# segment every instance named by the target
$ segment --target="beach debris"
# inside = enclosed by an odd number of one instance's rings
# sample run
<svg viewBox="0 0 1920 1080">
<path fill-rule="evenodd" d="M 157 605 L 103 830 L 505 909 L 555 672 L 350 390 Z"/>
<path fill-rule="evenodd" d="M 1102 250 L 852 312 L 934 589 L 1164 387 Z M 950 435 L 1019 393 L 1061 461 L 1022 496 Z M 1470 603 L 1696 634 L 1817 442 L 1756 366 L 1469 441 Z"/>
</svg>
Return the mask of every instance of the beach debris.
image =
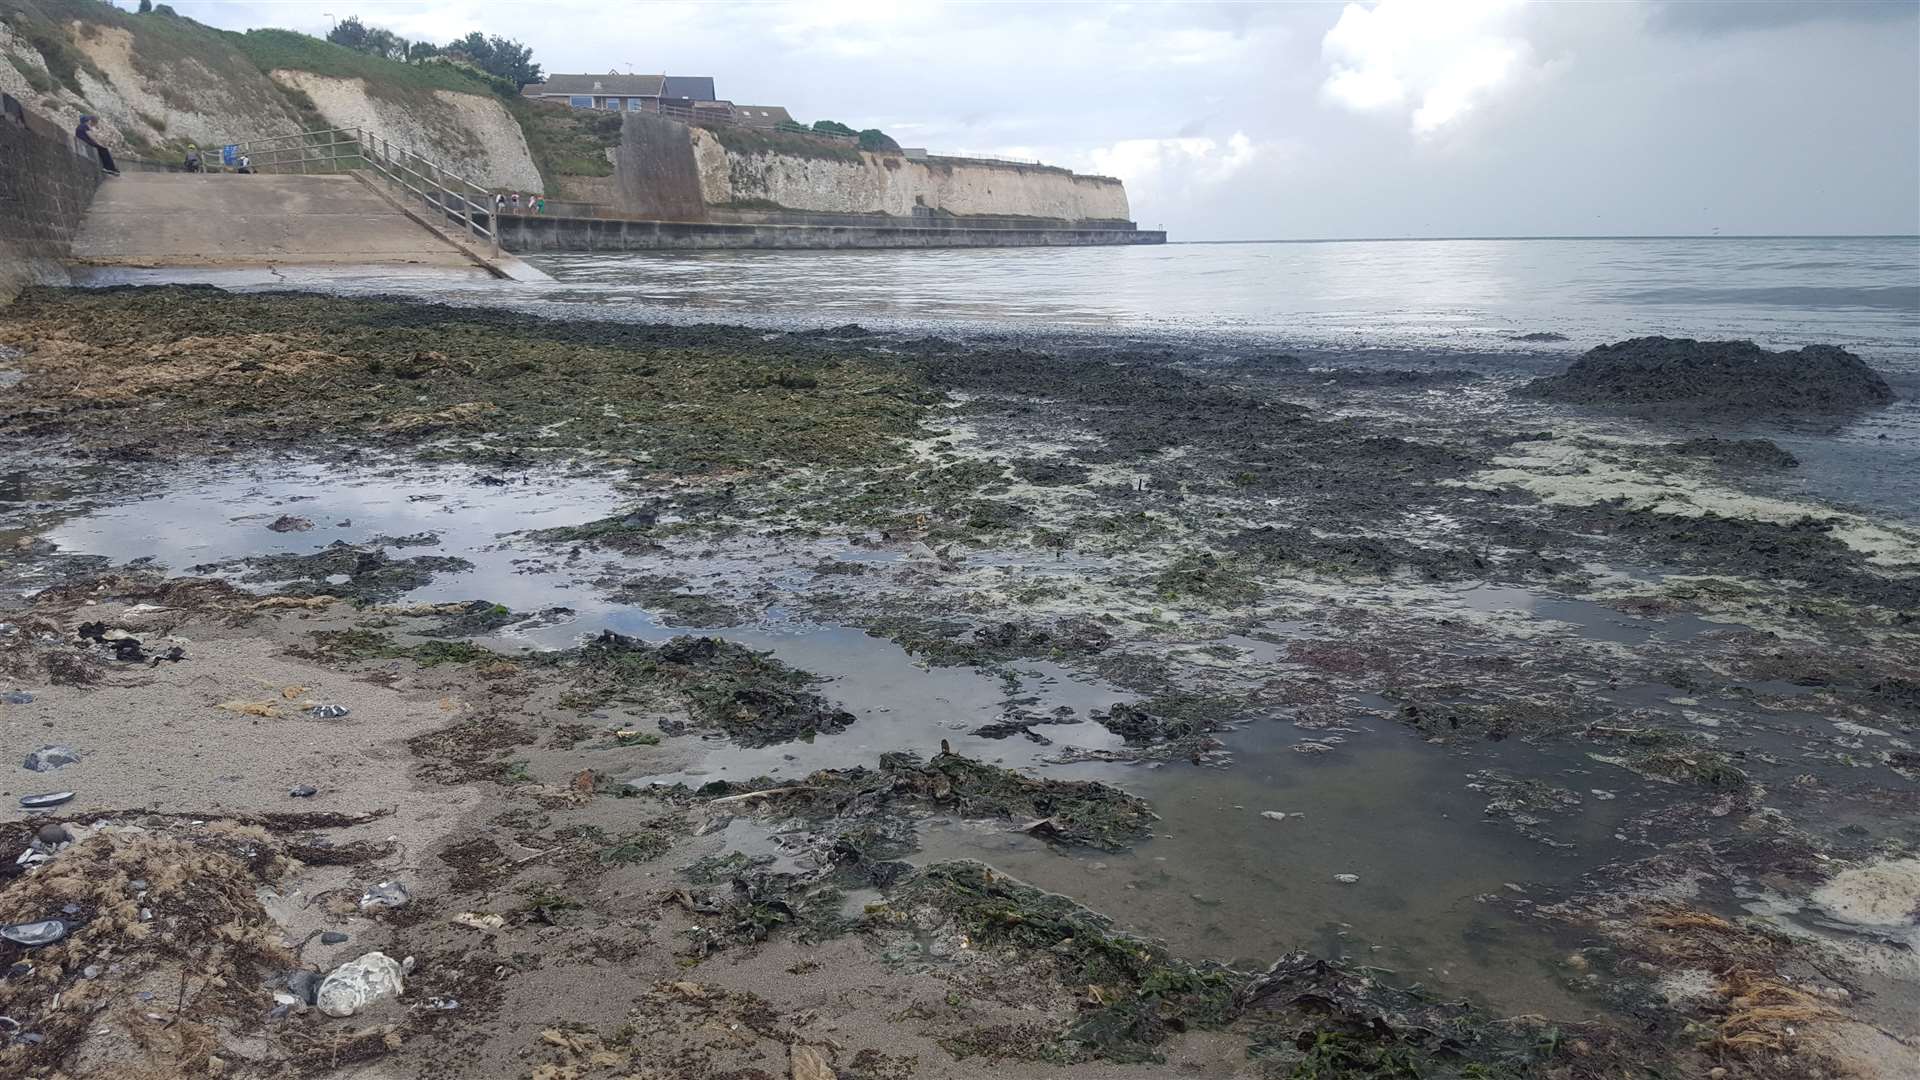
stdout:
<svg viewBox="0 0 1920 1080">
<path fill-rule="evenodd" d="M 505 920 L 501 915 L 492 913 L 463 912 L 451 918 L 452 923 L 495 934 L 505 928 Z"/>
<path fill-rule="evenodd" d="M 289 515 L 283 515 L 266 526 L 269 530 L 279 533 L 302 532 L 314 529 L 314 522 L 308 518 Z"/>
<path fill-rule="evenodd" d="M 1351 873 L 1339 873 L 1332 876 L 1333 880 L 1338 883 L 1345 884 L 1354 884 L 1358 883 L 1360 879 L 1359 875 Z"/>
<path fill-rule="evenodd" d="M 363 912 L 384 908 L 391 909 L 405 906 L 411 899 L 410 891 L 402 884 L 396 881 L 389 880 L 377 883 L 366 890 L 358 904 Z"/>
<path fill-rule="evenodd" d="M 399 996 L 403 991 L 403 978 L 412 968 L 412 958 L 399 962 L 380 951 L 373 951 L 340 966 L 326 976 L 319 986 L 316 996 L 316 1004 L 323 1013 L 335 1017 L 348 1017 L 378 1002 Z"/>
<path fill-rule="evenodd" d="M 1267 819 L 1275 821 L 1284 821 L 1290 818 L 1295 818 L 1304 816 L 1304 814 L 1273 811 L 1262 811 L 1260 816 Z"/>
<path fill-rule="evenodd" d="M 313 706 L 309 711 L 310 715 L 318 719 L 336 719 L 345 717 L 350 714 L 350 709 L 342 705 L 329 703 Z"/>
<path fill-rule="evenodd" d="M 459 1008 L 459 1000 L 449 997 L 436 996 L 428 999 L 426 1004 L 429 1009 L 444 1011 L 451 1011 Z"/>
<path fill-rule="evenodd" d="M 288 792 L 289 797 L 298 798 L 307 798 L 312 797 L 317 794 L 317 789 L 310 785 L 299 785 L 290 789 Z"/>
<path fill-rule="evenodd" d="M 0 701 L 9 704 L 31 704 L 35 699 L 33 693 L 15 690 L 0 694 Z"/>
<path fill-rule="evenodd" d="M 19 804 L 26 809 L 36 809 L 47 808 L 63 804 L 74 798 L 76 793 L 72 791 L 58 791 L 54 792 L 23 796 L 19 800 Z"/>
<path fill-rule="evenodd" d="M 243 715 L 265 718 L 278 718 L 280 714 L 272 701 L 249 701 L 235 700 L 217 704 L 217 708 Z"/>
<path fill-rule="evenodd" d="M 836 1074 L 832 1068 L 826 1051 L 821 1047 L 794 1042 L 789 1049 L 790 1080 L 836 1080 Z"/>
<path fill-rule="evenodd" d="M 56 943 L 67 936 L 70 926 L 64 919 L 48 919 L 34 922 L 0 926 L 0 937 L 26 947 L 37 947 Z"/>
<path fill-rule="evenodd" d="M 72 748 L 61 745 L 47 745 L 28 753 L 23 761 L 23 767 L 36 772 L 48 772 L 80 761 L 80 755 Z"/>
</svg>

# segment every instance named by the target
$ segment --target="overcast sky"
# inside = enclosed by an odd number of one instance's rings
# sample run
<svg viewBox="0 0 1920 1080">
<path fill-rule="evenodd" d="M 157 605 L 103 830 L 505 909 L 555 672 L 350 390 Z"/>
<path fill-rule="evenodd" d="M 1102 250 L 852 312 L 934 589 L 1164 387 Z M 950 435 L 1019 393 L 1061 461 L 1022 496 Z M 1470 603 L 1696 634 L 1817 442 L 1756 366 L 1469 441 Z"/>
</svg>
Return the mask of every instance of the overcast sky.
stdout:
<svg viewBox="0 0 1920 1080">
<path fill-rule="evenodd" d="M 800 3 L 634 3 L 629 0 L 276 0 L 171 0 L 179 12 L 229 30 L 274 25 L 320 33 L 349 13 L 410 38 L 444 41 L 475 29 L 522 39 L 548 72 L 631 70 L 715 76 L 721 97 L 888 131 L 906 146 L 1029 157 L 1124 178 L 1137 220 L 1187 239 L 1706 233 L 1918 233 L 1920 218 L 1920 0 L 1794 2 L 1526 3 L 1515 0 L 1380 0 L 1376 3 L 894 4 L 871 0 Z"/>
</svg>

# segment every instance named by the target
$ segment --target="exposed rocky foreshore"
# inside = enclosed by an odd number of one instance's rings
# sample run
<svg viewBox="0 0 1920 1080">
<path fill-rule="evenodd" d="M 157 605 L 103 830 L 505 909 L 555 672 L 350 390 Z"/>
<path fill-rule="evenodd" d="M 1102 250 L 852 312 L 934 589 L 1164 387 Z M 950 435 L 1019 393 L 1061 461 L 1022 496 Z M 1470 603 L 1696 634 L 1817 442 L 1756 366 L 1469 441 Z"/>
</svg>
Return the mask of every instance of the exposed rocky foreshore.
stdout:
<svg viewBox="0 0 1920 1080">
<path fill-rule="evenodd" d="M 888 335 L 561 322 L 393 301 L 172 289 L 30 292 L 0 315 L 0 445 L 15 463 L 0 519 L 0 718 L 15 765 L 5 797 L 66 795 L 0 824 L 0 1073 L 25 1076 L 701 1078 L 1898 1076 L 1919 1070 L 1920 790 L 1920 529 L 1894 513 L 1834 507 L 1766 487 L 1794 456 L 1750 435 L 1599 432 L 1550 404 L 1435 410 L 1432 372 L 1300 376 L 1268 357 L 1189 367 L 1121 348 L 1061 355 Z M 1729 393 L 1727 365 L 1759 365 L 1756 408 L 1812 378 L 1818 402 L 1871 404 L 1879 391 L 1844 352 L 1696 351 L 1642 340 L 1589 353 L 1548 391 L 1677 402 Z M 259 464 L 165 566 L 93 553 L 92 515 L 147 507 L 135 534 L 165 545 L 206 474 Z M 341 507 L 349 483 L 408 508 L 376 529 Z"/>
</svg>

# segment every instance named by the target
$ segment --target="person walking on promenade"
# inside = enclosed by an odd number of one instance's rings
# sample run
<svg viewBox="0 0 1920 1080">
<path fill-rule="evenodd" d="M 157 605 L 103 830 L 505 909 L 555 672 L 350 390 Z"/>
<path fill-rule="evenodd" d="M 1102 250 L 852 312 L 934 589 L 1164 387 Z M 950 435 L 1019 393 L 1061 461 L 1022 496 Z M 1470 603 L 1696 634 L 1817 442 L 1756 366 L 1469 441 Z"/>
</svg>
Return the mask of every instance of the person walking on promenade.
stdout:
<svg viewBox="0 0 1920 1080">
<path fill-rule="evenodd" d="M 92 133 L 92 126 L 97 123 L 98 117 L 91 115 L 81 115 L 74 137 L 86 145 L 93 147 L 96 152 L 102 171 L 107 175 L 117 177 L 121 175 L 115 163 L 111 151 L 96 140 Z"/>
</svg>

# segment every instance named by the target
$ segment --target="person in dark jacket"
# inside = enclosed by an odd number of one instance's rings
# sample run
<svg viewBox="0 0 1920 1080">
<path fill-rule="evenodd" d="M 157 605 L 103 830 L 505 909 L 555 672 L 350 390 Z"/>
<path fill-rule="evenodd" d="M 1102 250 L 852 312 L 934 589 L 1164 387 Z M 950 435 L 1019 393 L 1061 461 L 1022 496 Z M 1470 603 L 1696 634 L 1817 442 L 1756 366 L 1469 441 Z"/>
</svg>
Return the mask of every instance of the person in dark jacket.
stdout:
<svg viewBox="0 0 1920 1080">
<path fill-rule="evenodd" d="M 111 151 L 97 141 L 90 130 L 97 121 L 97 116 L 82 115 L 75 132 L 76 139 L 94 148 L 97 153 L 100 166 L 105 174 L 116 177 L 121 175 L 115 164 Z"/>
<path fill-rule="evenodd" d="M 198 173 L 203 171 L 202 160 L 197 145 L 189 144 L 185 155 L 184 164 L 185 171 L 192 173 Z"/>
</svg>

